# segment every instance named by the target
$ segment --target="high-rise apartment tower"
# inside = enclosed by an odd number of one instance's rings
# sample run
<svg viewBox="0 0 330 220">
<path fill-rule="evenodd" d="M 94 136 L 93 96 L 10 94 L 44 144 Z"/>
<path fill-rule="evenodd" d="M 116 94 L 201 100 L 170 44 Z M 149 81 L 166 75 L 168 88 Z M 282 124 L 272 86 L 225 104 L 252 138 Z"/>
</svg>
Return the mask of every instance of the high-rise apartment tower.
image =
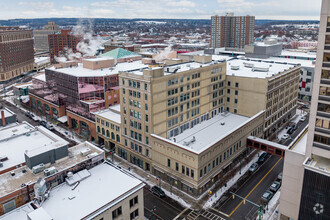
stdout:
<svg viewBox="0 0 330 220">
<path fill-rule="evenodd" d="M 219 48 L 223 47 L 230 48 L 236 48 L 243 49 L 245 45 L 253 43 L 254 39 L 255 16 L 236 16 L 232 13 L 228 13 L 224 16 L 220 16 L 216 15 L 211 17 L 211 41 L 210 46 L 213 48 Z"/>
</svg>

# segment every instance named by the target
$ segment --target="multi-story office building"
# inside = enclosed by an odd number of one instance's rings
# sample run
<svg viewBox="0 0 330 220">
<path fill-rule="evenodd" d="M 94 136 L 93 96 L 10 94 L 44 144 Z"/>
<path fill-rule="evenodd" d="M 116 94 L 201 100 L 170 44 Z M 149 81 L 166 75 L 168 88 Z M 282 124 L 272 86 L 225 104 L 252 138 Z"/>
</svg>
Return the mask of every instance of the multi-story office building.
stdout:
<svg viewBox="0 0 330 220">
<path fill-rule="evenodd" d="M 329 191 L 330 179 L 330 111 L 330 63 L 330 52 L 329 48 L 330 40 L 330 0 L 323 0 L 322 3 L 317 54 L 313 87 L 312 103 L 310 113 L 309 129 L 307 134 L 303 134 L 299 141 L 293 149 L 298 148 L 302 148 L 295 154 L 291 153 L 287 154 L 284 163 L 283 178 L 279 210 L 281 219 L 330 219 L 330 211 L 328 207 L 330 203 Z"/>
<path fill-rule="evenodd" d="M 57 64 L 45 70 L 45 76 L 36 76 L 34 80 L 34 84 L 30 92 L 31 108 L 49 119 L 59 120 L 68 123 L 69 128 L 73 128 L 75 132 L 93 141 L 96 140 L 95 112 L 99 111 L 113 105 L 118 104 L 120 100 L 119 95 L 118 71 L 138 69 L 147 66 L 138 61 L 127 63 L 116 63 L 114 58 L 104 58 L 84 59 L 82 63 L 72 62 Z M 59 118 L 66 115 L 65 121 Z"/>
<path fill-rule="evenodd" d="M 254 38 L 255 16 L 236 16 L 232 13 L 228 13 L 224 16 L 220 16 L 216 15 L 211 17 L 211 42 L 210 46 L 213 48 L 219 48 L 223 47 L 228 48 L 244 49 L 245 45 L 248 45 L 254 42 Z"/>
<path fill-rule="evenodd" d="M 151 160 L 150 156 L 151 148 L 150 142 L 151 134 L 155 134 L 165 138 L 170 138 L 177 135 L 181 131 L 188 128 L 185 124 L 194 120 L 205 114 L 210 118 L 218 113 L 223 111 L 223 91 L 226 69 L 226 62 L 213 62 L 211 56 L 196 56 L 194 62 L 190 62 L 164 67 L 166 68 L 158 67 L 151 69 L 144 69 L 132 71 L 121 72 L 119 77 L 121 100 L 121 123 L 122 141 L 126 147 L 125 150 L 129 152 L 129 161 L 149 171 L 151 167 Z"/>
<path fill-rule="evenodd" d="M 81 36 L 78 36 L 71 34 L 71 30 L 61 30 L 61 32 L 60 33 L 50 34 L 48 36 L 48 41 L 50 58 L 50 62 L 53 64 L 58 63 L 55 58 L 63 56 L 67 57 L 69 51 L 73 53 L 77 53 L 77 44 L 82 40 Z"/>
<path fill-rule="evenodd" d="M 256 61 L 238 59 L 228 60 L 227 63 L 226 90 L 224 91 L 226 94 L 226 99 L 224 100 L 227 111 L 250 117 L 256 114 L 262 110 L 266 111 L 265 115 L 264 138 L 272 139 L 276 136 L 276 132 L 288 122 L 291 117 L 295 115 L 296 111 L 298 96 L 300 65 L 262 62 L 261 60 L 254 60 Z"/>
<path fill-rule="evenodd" d="M 33 70 L 34 57 L 33 44 L 32 30 L 27 30 L 16 27 L 0 27 L 0 83 L 3 83 L 20 75 L 26 72 Z"/>
<path fill-rule="evenodd" d="M 48 36 L 48 35 L 57 33 L 59 30 L 58 24 L 57 26 L 55 23 L 56 22 L 48 22 L 48 25 L 45 25 L 43 30 L 33 30 L 34 44 L 35 51 L 38 53 L 38 52 L 42 52 L 49 51 Z"/>
</svg>

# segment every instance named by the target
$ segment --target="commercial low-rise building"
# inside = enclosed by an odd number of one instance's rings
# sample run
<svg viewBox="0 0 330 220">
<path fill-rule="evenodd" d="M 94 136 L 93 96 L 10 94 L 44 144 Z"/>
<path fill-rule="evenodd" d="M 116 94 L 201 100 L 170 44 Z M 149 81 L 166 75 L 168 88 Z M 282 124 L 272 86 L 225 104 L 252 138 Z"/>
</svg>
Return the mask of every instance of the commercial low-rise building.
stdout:
<svg viewBox="0 0 330 220">
<path fill-rule="evenodd" d="M 58 219 L 84 220 L 91 219 L 144 219 L 143 188 L 144 184 L 141 181 L 126 174 L 117 168 L 107 163 L 103 163 L 88 170 L 84 169 L 74 174 L 70 174 L 65 178 L 65 182 L 57 186 L 49 187 L 47 183 L 40 178 L 34 188 L 35 194 L 39 196 L 33 201 L 14 210 L 0 217 L 1 220 L 20 219 L 28 219 L 32 220 L 43 219 L 43 220 Z M 45 193 L 49 193 L 47 197 Z"/>
<path fill-rule="evenodd" d="M 104 151 L 87 142 L 82 143 L 72 147 L 68 148 L 69 143 L 43 127 L 34 127 L 25 122 L 21 124 L 8 125 L 0 131 L 0 145 L 1 151 L 0 174 L 0 216 L 31 201 L 37 197 L 33 189 L 40 178 L 43 179 L 48 189 L 56 186 L 64 182 L 69 172 L 76 173 L 84 169 L 89 169 L 103 162 L 104 160 Z"/>
</svg>

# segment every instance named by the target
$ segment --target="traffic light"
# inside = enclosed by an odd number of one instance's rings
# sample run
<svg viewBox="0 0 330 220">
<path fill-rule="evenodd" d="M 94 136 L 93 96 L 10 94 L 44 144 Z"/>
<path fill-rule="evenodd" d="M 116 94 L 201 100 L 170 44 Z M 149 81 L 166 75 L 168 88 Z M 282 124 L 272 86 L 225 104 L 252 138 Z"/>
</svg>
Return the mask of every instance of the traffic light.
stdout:
<svg viewBox="0 0 330 220">
<path fill-rule="evenodd" d="M 244 206 L 246 204 L 246 200 L 244 198 L 243 202 Z"/>
<path fill-rule="evenodd" d="M 235 199 L 235 195 L 233 193 L 232 198 Z"/>
<path fill-rule="evenodd" d="M 155 209 L 154 207 L 153 212 L 156 212 L 156 208 Z"/>
</svg>

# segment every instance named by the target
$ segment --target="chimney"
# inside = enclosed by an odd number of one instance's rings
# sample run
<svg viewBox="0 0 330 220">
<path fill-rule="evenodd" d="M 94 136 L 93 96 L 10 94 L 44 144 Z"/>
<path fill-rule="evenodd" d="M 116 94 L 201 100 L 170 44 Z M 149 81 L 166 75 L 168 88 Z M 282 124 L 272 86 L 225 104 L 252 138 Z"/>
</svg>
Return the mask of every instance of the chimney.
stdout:
<svg viewBox="0 0 330 220">
<path fill-rule="evenodd" d="M 1 115 L 3 128 L 6 124 L 4 112 L 4 110 L 1 110 Z"/>
</svg>

